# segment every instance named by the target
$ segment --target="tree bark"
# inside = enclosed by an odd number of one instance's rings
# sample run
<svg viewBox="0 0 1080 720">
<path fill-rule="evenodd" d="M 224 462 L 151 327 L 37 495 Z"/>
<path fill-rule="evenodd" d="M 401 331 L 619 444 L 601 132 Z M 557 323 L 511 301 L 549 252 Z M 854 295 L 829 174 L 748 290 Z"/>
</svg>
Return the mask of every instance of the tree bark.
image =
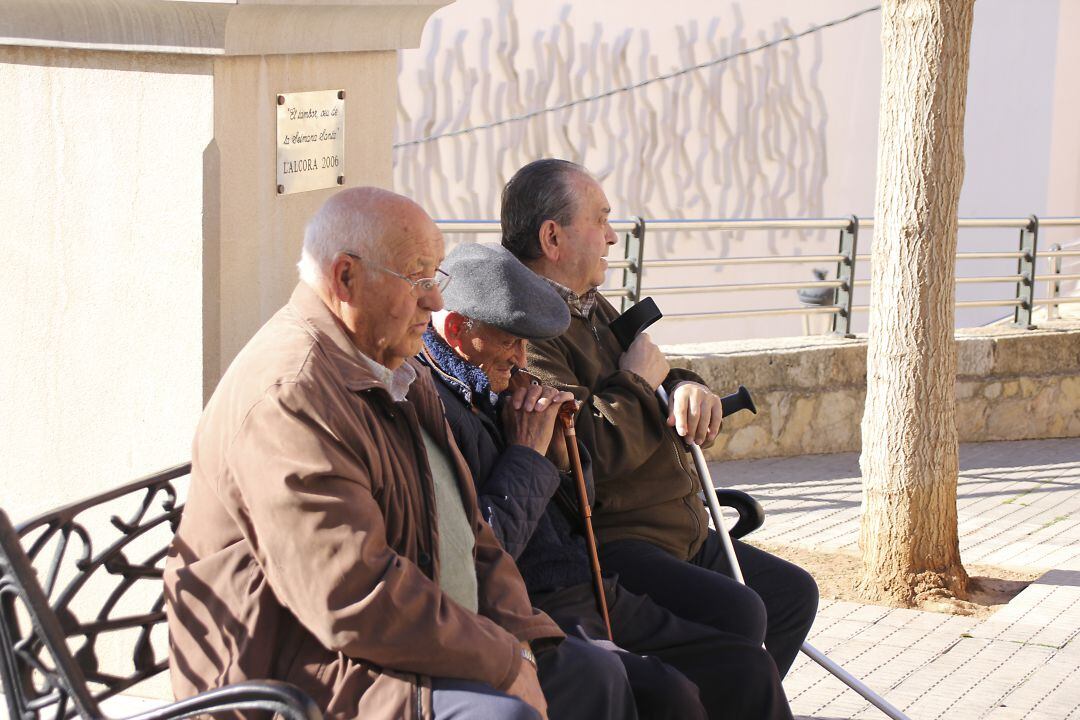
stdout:
<svg viewBox="0 0 1080 720">
<path fill-rule="evenodd" d="M 860 534 L 863 564 L 859 585 L 864 594 L 909 605 L 966 595 L 968 578 L 960 559 L 957 525 L 958 438 L 955 421 L 956 356 L 954 343 L 955 265 L 958 202 L 964 173 L 963 130 L 974 0 L 884 0 L 882 7 L 882 71 L 868 351 L 867 395 L 862 427 L 863 510 Z"/>
</svg>

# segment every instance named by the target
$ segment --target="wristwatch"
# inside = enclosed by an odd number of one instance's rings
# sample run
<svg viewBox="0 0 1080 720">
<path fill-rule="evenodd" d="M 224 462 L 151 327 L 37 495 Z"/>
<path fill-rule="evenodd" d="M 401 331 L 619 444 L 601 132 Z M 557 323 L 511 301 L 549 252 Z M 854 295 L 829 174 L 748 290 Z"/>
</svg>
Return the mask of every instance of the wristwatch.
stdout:
<svg viewBox="0 0 1080 720">
<path fill-rule="evenodd" d="M 521 657 L 535 668 L 537 665 L 536 661 L 535 656 L 531 648 L 526 644 L 521 644 Z"/>
</svg>

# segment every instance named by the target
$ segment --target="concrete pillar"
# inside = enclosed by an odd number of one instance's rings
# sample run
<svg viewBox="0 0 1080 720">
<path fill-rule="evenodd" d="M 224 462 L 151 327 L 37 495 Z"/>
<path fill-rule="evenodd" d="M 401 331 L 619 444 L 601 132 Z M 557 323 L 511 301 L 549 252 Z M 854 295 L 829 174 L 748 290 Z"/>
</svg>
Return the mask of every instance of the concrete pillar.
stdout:
<svg viewBox="0 0 1080 720">
<path fill-rule="evenodd" d="M 345 184 L 391 186 L 391 140 L 396 104 L 396 49 L 417 46 L 426 18 L 447 0 L 240 0 L 208 2 L 153 0 L 0 0 L 0 168 L 0 231 L 3 237 L 0 282 L 5 297 L 0 316 L 0 453 L 4 461 L 0 504 L 16 520 L 189 458 L 190 440 L 202 406 L 231 359 L 256 329 L 289 298 L 305 222 L 334 188 L 279 196 L 276 183 L 277 93 L 345 89 Z"/>
</svg>

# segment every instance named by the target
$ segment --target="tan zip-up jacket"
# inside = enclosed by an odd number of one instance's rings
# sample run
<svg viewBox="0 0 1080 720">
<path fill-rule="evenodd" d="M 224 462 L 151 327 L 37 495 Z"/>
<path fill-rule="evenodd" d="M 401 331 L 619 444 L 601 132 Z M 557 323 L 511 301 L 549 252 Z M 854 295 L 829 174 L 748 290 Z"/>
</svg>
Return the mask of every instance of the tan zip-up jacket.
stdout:
<svg viewBox="0 0 1080 720">
<path fill-rule="evenodd" d="M 563 637 L 549 617 L 532 609 L 517 568 L 479 516 L 471 476 L 448 432 L 440 401 L 427 369 L 415 363 L 418 375 L 405 402 L 395 403 L 314 291 L 300 283 L 289 302 L 254 337 L 232 363 L 205 410 L 194 440 L 192 481 L 187 505 L 168 558 L 165 573 L 172 684 L 178 698 L 245 679 L 270 678 L 292 682 L 310 694 L 330 718 L 430 718 L 430 676 L 464 678 L 505 690 L 516 677 L 521 661 L 519 641 Z M 475 532 L 479 614 L 461 607 L 440 591 L 433 485 L 419 429 L 420 425 L 443 447 L 456 469 L 463 503 Z"/>
<path fill-rule="evenodd" d="M 697 553 L 707 534 L 708 522 L 695 470 L 673 428 L 668 427 L 658 399 L 645 381 L 637 375 L 619 369 L 618 362 L 623 351 L 608 325 L 619 314 L 601 295 L 588 319 L 572 313 L 570 328 L 557 339 L 529 343 L 528 370 L 538 376 L 542 382 L 572 392 L 584 405 L 578 416 L 576 427 L 579 439 L 592 455 L 596 497 L 593 512 L 593 525 L 601 542 L 622 539 L 645 539 L 684 560 Z M 701 378 L 688 370 L 672 369 L 663 384 L 670 391 L 677 383 L 686 380 L 702 383 Z"/>
</svg>

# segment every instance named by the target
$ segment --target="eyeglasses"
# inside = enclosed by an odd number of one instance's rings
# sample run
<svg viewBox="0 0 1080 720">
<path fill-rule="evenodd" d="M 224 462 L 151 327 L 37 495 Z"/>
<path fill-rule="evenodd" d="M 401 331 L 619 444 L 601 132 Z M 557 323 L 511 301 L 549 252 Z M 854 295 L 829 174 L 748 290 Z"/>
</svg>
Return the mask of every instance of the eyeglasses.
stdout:
<svg viewBox="0 0 1080 720">
<path fill-rule="evenodd" d="M 437 288 L 441 294 L 447 288 L 451 280 L 451 276 L 441 269 L 437 268 L 433 277 L 414 279 L 376 263 L 368 263 L 376 269 L 398 278 L 410 284 L 413 295 L 417 297 L 428 293 Z M 343 254 L 360 261 L 367 263 L 362 257 L 351 252 L 343 251 Z"/>
</svg>

